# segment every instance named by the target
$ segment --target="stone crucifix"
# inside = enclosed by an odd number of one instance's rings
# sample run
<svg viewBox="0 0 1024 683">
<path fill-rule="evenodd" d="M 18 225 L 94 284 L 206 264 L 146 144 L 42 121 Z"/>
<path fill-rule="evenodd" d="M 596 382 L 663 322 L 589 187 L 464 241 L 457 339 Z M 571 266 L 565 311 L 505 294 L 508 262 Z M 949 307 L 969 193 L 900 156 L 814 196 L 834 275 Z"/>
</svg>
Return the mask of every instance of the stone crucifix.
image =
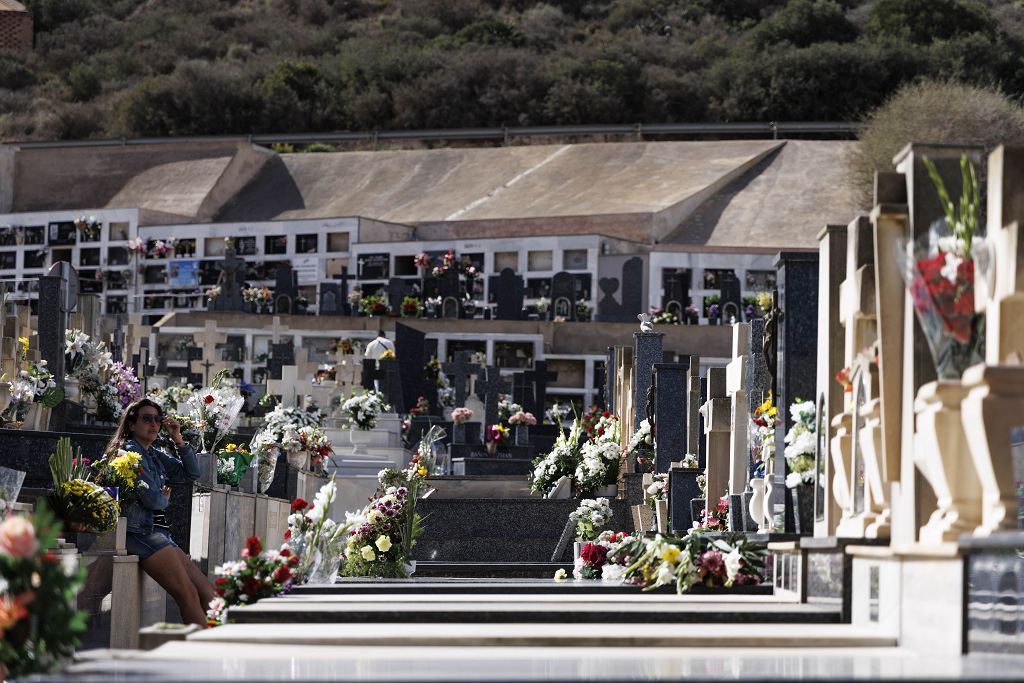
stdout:
<svg viewBox="0 0 1024 683">
<path fill-rule="evenodd" d="M 511 386 L 508 381 L 502 380 L 499 368 L 489 365 L 486 370 L 485 380 L 476 382 L 476 391 L 479 398 L 484 401 L 485 409 L 485 429 L 498 423 L 498 410 L 499 396 L 511 392 Z"/>
<path fill-rule="evenodd" d="M 483 366 L 469 362 L 470 353 L 466 351 L 460 351 L 455 354 L 454 362 L 442 364 L 444 374 L 454 376 L 455 403 L 457 407 L 464 407 L 467 395 L 467 384 L 470 377 L 482 374 Z"/>
</svg>

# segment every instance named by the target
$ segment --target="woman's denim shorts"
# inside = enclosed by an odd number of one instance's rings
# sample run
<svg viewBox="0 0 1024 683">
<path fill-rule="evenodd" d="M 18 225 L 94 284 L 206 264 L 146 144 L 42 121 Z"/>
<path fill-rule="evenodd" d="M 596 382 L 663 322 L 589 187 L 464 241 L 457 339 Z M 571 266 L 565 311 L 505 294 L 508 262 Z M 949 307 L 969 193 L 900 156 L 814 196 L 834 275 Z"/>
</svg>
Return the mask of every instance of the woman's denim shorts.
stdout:
<svg viewBox="0 0 1024 683">
<path fill-rule="evenodd" d="M 154 530 L 151 534 L 128 533 L 126 539 L 127 553 L 133 555 L 138 555 L 140 562 L 144 561 L 160 550 L 166 547 L 177 547 L 168 534 L 161 530 Z"/>
</svg>

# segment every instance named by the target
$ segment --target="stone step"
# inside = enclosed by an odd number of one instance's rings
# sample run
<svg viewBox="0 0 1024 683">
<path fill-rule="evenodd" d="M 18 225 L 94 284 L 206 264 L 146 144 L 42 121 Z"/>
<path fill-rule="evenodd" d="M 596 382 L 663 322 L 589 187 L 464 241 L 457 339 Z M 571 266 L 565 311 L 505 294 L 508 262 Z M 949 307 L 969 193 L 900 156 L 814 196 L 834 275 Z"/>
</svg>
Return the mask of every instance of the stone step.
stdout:
<svg viewBox="0 0 1024 683">
<path fill-rule="evenodd" d="M 255 605 L 232 608 L 228 616 L 232 623 L 332 623 L 357 621 L 367 623 L 578 623 L 658 623 L 667 624 L 690 623 L 840 623 L 840 612 L 838 608 L 810 604 L 786 603 L 770 598 L 697 599 L 671 594 L 649 594 L 634 588 L 634 592 L 607 594 L 597 598 L 592 594 L 516 595 L 512 594 L 474 595 L 298 595 L 262 600 Z"/>
<path fill-rule="evenodd" d="M 231 624 L 189 635 L 187 643 L 256 644 L 292 646 L 313 645 L 329 646 L 468 647 L 582 647 L 595 648 L 616 647 L 723 648 L 831 648 L 892 647 L 896 645 L 896 637 L 878 628 L 858 628 L 843 624 L 785 624 L 769 629 L 737 628 L 736 623 L 704 623 L 698 628 L 686 623 L 602 623 L 598 629 L 592 623 L 446 623 L 426 628 L 416 622 L 370 623 L 350 620 L 342 622 L 318 624 L 316 628 L 305 628 L 296 620 L 293 628 L 283 628 L 281 623 L 251 624 Z"/>
</svg>

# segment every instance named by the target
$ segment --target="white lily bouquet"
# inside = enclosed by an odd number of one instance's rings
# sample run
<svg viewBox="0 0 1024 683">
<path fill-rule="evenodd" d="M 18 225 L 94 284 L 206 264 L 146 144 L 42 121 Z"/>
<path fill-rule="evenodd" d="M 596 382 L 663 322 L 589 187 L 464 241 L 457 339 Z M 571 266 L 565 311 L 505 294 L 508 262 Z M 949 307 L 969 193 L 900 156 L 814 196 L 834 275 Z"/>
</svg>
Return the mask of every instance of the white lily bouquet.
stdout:
<svg viewBox="0 0 1024 683">
<path fill-rule="evenodd" d="M 259 469 L 259 490 L 262 494 L 269 488 L 274 476 L 279 455 L 297 451 L 304 449 L 301 431 L 304 427 L 320 427 L 322 419 L 319 411 L 310 412 L 295 408 L 287 408 L 280 404 L 265 416 L 263 425 L 250 442 L 250 448 Z"/>
<path fill-rule="evenodd" d="M 545 455 L 538 457 L 532 461 L 533 469 L 529 474 L 531 491 L 537 493 L 545 494 L 551 491 L 562 477 L 573 477 L 581 458 L 581 451 L 584 432 L 578 420 L 574 420 L 572 427 L 567 434 L 561 430 L 551 451 Z"/>
<path fill-rule="evenodd" d="M 368 390 L 358 394 L 353 395 L 344 402 L 341 407 L 358 429 L 363 430 L 373 429 L 380 414 L 391 410 L 391 406 L 386 401 L 381 393 L 373 390 Z"/>
</svg>

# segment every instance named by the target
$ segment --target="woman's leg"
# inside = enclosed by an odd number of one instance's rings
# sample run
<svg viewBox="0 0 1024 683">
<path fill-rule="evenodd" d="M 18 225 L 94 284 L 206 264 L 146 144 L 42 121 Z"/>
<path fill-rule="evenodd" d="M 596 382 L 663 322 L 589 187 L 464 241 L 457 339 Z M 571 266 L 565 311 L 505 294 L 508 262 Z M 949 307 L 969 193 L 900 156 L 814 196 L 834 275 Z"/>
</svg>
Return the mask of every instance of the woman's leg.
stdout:
<svg viewBox="0 0 1024 683">
<path fill-rule="evenodd" d="M 210 602 L 215 596 L 214 586 L 206 576 L 186 554 L 178 548 L 178 556 L 187 574 L 189 579 L 197 590 L 201 604 L 204 609 L 208 606 Z"/>
<path fill-rule="evenodd" d="M 141 563 L 143 570 L 159 584 L 176 602 L 184 622 L 202 625 L 206 624 L 205 610 L 201 607 L 199 594 L 178 557 L 183 552 L 175 546 L 168 546 L 159 550 Z"/>
</svg>

